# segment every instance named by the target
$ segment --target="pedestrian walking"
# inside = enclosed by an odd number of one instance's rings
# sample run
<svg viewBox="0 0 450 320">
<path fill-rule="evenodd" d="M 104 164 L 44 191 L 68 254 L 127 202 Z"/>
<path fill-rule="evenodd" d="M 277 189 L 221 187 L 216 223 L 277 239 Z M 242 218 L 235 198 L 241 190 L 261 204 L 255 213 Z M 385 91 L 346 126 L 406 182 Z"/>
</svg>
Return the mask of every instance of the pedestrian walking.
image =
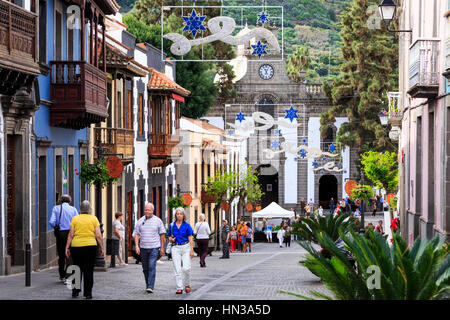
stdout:
<svg viewBox="0 0 450 320">
<path fill-rule="evenodd" d="M 69 264 L 69 259 L 66 258 L 65 248 L 66 246 L 70 228 L 70 225 L 73 218 L 79 214 L 76 208 L 70 205 L 71 201 L 70 195 L 64 194 L 61 198 L 61 204 L 54 207 L 52 211 L 51 217 L 49 223 L 54 229 L 54 234 L 56 238 L 56 243 L 58 258 L 58 268 L 60 281 L 64 283 L 66 282 L 66 271 Z"/>
<path fill-rule="evenodd" d="M 240 233 L 241 237 L 241 240 L 242 248 L 241 252 L 245 252 L 246 246 L 245 247 L 246 242 L 247 228 L 247 227 L 242 221 L 242 225 Z"/>
<path fill-rule="evenodd" d="M 323 215 L 323 210 L 322 206 L 319 206 L 318 213 L 318 214 L 321 218 Z"/>
<path fill-rule="evenodd" d="M 285 232 L 284 226 L 280 227 L 280 228 L 277 233 L 277 237 L 279 242 L 280 249 L 281 248 L 284 240 Z"/>
<path fill-rule="evenodd" d="M 206 267 L 206 264 L 205 259 L 208 253 L 209 241 L 209 237 L 211 233 L 209 225 L 205 220 L 206 220 L 205 214 L 201 213 L 199 216 L 199 220 L 196 224 L 194 228 L 194 234 L 196 234 L 196 240 L 199 252 L 200 260 L 200 267 Z"/>
<path fill-rule="evenodd" d="M 310 209 L 310 213 L 311 215 L 314 211 L 314 203 L 311 197 L 310 200 L 308 204 L 308 205 Z"/>
<path fill-rule="evenodd" d="M 305 208 L 306 215 L 308 218 L 311 212 L 311 208 L 310 210 L 311 207 L 308 205 L 306 205 Z"/>
<path fill-rule="evenodd" d="M 247 226 L 246 242 L 245 245 L 244 252 L 251 252 L 251 245 L 253 238 L 254 233 L 253 228 L 252 228 L 250 223 L 248 221 Z"/>
<path fill-rule="evenodd" d="M 305 215 L 305 210 L 306 202 L 303 197 L 300 202 L 301 210 L 301 215 L 305 216 L 303 215 Z"/>
<path fill-rule="evenodd" d="M 156 274 L 156 262 L 158 258 L 158 255 L 164 256 L 165 231 L 166 231 L 162 220 L 154 214 L 154 205 L 151 203 L 146 203 L 144 210 L 144 216 L 140 218 L 137 222 L 133 233 L 136 251 L 137 254 L 141 256 L 143 272 L 146 286 L 146 292 L 153 293 L 154 289 Z"/>
<path fill-rule="evenodd" d="M 228 222 L 225 218 L 222 223 L 223 223 L 221 230 L 222 243 L 223 253 L 222 257 L 218 258 L 221 259 L 229 259 L 229 247 L 228 242 L 229 244 L 230 230 L 228 224 Z"/>
<path fill-rule="evenodd" d="M 237 250 L 242 252 L 243 250 L 242 239 L 241 234 L 241 230 L 243 225 L 241 220 L 238 219 L 237 221 L 237 225 L 236 230 L 238 235 Z"/>
<path fill-rule="evenodd" d="M 268 224 L 266 228 L 266 236 L 268 243 L 271 243 L 272 241 L 272 228 L 273 228 L 271 224 Z"/>
<path fill-rule="evenodd" d="M 83 296 L 87 299 L 92 299 L 92 290 L 94 282 L 94 271 L 97 249 L 97 243 L 99 246 L 99 255 L 103 256 L 103 241 L 100 229 L 100 224 L 97 218 L 93 215 L 91 215 L 91 207 L 89 201 L 85 200 L 80 204 L 80 215 L 75 216 L 72 220 L 70 226 L 70 230 L 65 248 L 65 253 L 67 258 L 72 257 L 73 263 L 79 267 L 81 272 L 80 276 L 81 278 L 79 284 L 83 279 Z M 72 288 L 72 297 L 77 297 L 82 290 L 79 288 Z"/>
<path fill-rule="evenodd" d="M 329 204 L 330 208 L 330 214 L 333 214 L 334 213 L 335 205 L 335 204 L 333 196 L 330 200 Z"/>
<path fill-rule="evenodd" d="M 288 234 L 290 230 L 290 227 L 288 226 L 286 226 L 285 229 L 284 242 L 286 247 L 290 246 L 291 240 L 291 236 L 292 235 Z"/>
<path fill-rule="evenodd" d="M 373 207 L 372 216 L 376 217 L 374 216 L 376 216 L 377 206 L 375 201 L 373 201 Z"/>
<path fill-rule="evenodd" d="M 190 282 L 191 260 L 194 256 L 194 251 L 193 236 L 194 232 L 190 224 L 186 222 L 186 217 L 184 209 L 182 207 L 178 207 L 175 211 L 175 221 L 170 224 L 168 232 L 169 240 L 172 245 L 171 251 L 175 276 L 176 286 L 177 287 L 176 294 L 182 294 L 183 288 L 187 294 L 191 292 Z"/>
<path fill-rule="evenodd" d="M 236 226 L 232 226 L 232 228 L 230 232 L 231 251 L 231 252 L 235 252 L 237 248 L 238 234 L 236 228 Z"/>
<path fill-rule="evenodd" d="M 119 247 L 118 256 L 119 262 L 121 266 L 125 266 L 128 265 L 124 262 L 123 257 L 123 250 L 125 233 L 125 229 L 123 225 L 122 224 L 123 214 L 122 212 L 118 212 L 116 213 L 115 214 L 115 220 L 113 223 L 113 230 L 112 239 L 120 241 L 119 242 Z"/>
</svg>

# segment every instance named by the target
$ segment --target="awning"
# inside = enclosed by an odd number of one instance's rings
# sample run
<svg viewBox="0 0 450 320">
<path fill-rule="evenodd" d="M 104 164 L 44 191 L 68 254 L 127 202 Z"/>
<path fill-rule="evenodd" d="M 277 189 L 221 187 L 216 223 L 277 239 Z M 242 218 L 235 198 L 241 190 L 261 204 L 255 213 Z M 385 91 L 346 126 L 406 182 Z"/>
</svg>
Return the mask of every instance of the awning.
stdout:
<svg viewBox="0 0 450 320">
<path fill-rule="evenodd" d="M 181 96 L 176 94 L 172 93 L 172 98 L 173 98 L 178 101 L 181 102 L 183 102 L 184 104 L 185 100 L 184 97 Z"/>
</svg>

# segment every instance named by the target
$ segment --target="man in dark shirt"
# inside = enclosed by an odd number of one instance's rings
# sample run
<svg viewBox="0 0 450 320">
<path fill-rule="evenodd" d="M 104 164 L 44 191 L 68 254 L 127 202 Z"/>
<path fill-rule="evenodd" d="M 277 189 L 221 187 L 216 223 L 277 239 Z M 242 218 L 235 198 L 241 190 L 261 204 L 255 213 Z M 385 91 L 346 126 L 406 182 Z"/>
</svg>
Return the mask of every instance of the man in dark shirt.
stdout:
<svg viewBox="0 0 450 320">
<path fill-rule="evenodd" d="M 305 215 L 305 211 L 306 201 L 302 198 L 301 202 L 300 200 L 301 210 L 301 214 L 304 215 Z"/>
<path fill-rule="evenodd" d="M 221 229 L 222 246 L 223 250 L 223 256 L 218 259 L 229 259 L 229 241 L 230 229 L 228 225 L 227 226 L 228 223 L 226 219 L 223 220 L 223 225 Z"/>
<path fill-rule="evenodd" d="M 330 209 L 330 213 L 333 214 L 334 212 L 335 207 L 335 203 L 333 197 L 332 197 L 329 203 Z"/>
</svg>

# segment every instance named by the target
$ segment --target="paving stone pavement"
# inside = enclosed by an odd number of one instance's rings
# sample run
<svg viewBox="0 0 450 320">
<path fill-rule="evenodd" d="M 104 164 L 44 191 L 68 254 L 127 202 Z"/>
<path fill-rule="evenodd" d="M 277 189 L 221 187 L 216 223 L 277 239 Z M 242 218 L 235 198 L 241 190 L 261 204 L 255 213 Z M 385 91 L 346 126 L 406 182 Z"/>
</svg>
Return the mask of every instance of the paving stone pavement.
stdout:
<svg viewBox="0 0 450 320">
<path fill-rule="evenodd" d="M 331 294 L 315 275 L 298 263 L 307 252 L 295 242 L 291 242 L 291 247 L 280 248 L 278 243 L 253 243 L 252 253 L 232 253 L 230 259 L 219 259 L 221 252 L 216 252 L 206 258 L 207 268 L 200 268 L 198 256 L 192 259 L 191 282 L 192 290 L 190 294 L 175 295 L 176 289 L 172 261 L 163 260 L 163 264 L 158 264 L 154 294 L 149 294 L 145 292 L 144 278 L 142 272 L 142 266 L 135 264 L 133 260 L 128 266 L 112 268 L 108 268 L 107 272 L 95 271 L 94 276 L 93 299 L 98 300 L 198 300 L 217 300 L 221 299 L 230 300 L 294 300 L 299 298 L 290 295 L 277 293 L 280 289 L 308 295 L 310 290 L 314 290 L 327 294 Z M 31 278 L 31 287 L 25 287 L 25 275 L 21 274 L 0 277 L 0 300 L 72 300 L 71 291 L 58 281 L 57 267 L 37 272 L 33 272 Z"/>
</svg>

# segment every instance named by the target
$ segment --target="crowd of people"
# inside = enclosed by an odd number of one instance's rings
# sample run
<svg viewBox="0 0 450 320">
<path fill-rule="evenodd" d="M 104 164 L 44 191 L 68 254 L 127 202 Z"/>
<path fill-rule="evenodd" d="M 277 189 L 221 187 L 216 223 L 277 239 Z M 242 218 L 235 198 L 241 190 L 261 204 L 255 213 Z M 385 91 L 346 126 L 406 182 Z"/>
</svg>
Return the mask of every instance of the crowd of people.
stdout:
<svg viewBox="0 0 450 320">
<path fill-rule="evenodd" d="M 184 209 L 180 207 L 175 210 L 175 221 L 169 224 L 167 232 L 162 220 L 154 214 L 154 207 L 153 203 L 146 203 L 144 210 L 144 214 L 136 223 L 132 236 L 134 242 L 135 252 L 139 257 L 138 262 L 142 262 L 142 268 L 147 292 L 152 293 L 155 285 L 156 265 L 166 253 L 166 235 L 168 240 L 167 251 L 172 261 L 175 276 L 176 294 L 191 293 L 190 280 L 191 260 L 194 256 L 194 238 L 197 245 L 200 267 L 205 268 L 211 232 L 210 227 L 203 214 L 199 214 L 199 220 L 193 229 L 187 221 Z M 53 208 L 50 224 L 54 229 L 56 239 L 58 259 L 58 271 L 61 282 L 67 283 L 67 267 L 71 264 L 77 265 L 80 269 L 83 282 L 83 294 L 86 299 L 92 299 L 92 289 L 94 282 L 93 274 L 97 253 L 103 255 L 103 240 L 100 228 L 100 224 L 96 216 L 91 214 L 91 204 L 86 200 L 81 203 L 79 214 L 76 208 L 70 205 L 72 198 L 68 195 L 62 195 L 61 203 Z M 222 248 L 222 255 L 219 259 L 230 259 L 230 252 L 251 253 L 255 232 L 251 224 L 238 219 L 236 225 L 229 226 L 228 221 L 224 219 L 219 230 Z M 264 222 L 263 229 L 268 243 L 272 243 L 273 234 L 275 230 L 278 241 L 280 247 L 290 247 L 292 239 L 291 230 L 291 223 L 299 221 L 300 217 L 292 207 L 294 218 L 283 221 L 276 227 L 271 223 Z M 113 225 L 112 238 L 119 242 L 118 258 L 120 265 L 126 266 L 123 257 L 123 243 L 125 236 L 125 229 L 122 223 L 123 213 L 117 211 Z M 337 214 L 352 211 L 355 217 L 360 218 L 359 205 L 348 198 L 344 199 L 335 205 L 334 198 L 330 199 L 330 213 Z M 313 214 L 324 215 L 323 209 L 320 205 L 315 212 L 312 200 L 307 204 L 302 198 L 301 205 L 302 213 L 306 216 Z M 384 233 L 381 219 L 376 227 L 371 223 L 366 227 Z M 72 288 L 72 297 L 78 297 L 82 288 Z M 375 211 L 377 204 L 377 199 L 373 199 Z M 296 234 L 293 240 L 297 240 Z"/>
</svg>

